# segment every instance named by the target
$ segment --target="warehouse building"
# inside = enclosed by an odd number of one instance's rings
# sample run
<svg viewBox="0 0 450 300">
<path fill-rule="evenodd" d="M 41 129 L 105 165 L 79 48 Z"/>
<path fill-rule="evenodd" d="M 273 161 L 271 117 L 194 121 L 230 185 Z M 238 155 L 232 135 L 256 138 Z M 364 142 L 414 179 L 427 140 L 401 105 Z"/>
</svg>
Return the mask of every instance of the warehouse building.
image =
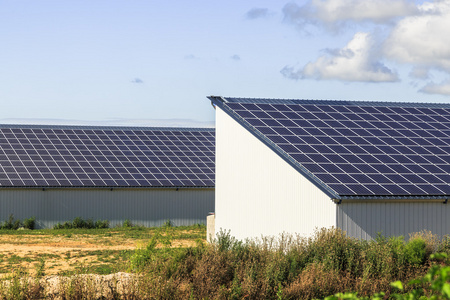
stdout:
<svg viewBox="0 0 450 300">
<path fill-rule="evenodd" d="M 450 204 L 447 204 L 450 191 L 450 105 L 444 104 L 299 100 L 259 99 L 233 98 L 212 96 L 208 97 L 216 109 L 216 184 L 215 233 L 223 229 L 239 239 L 276 235 L 285 232 L 310 236 L 316 228 L 335 227 L 345 230 L 349 236 L 365 239 L 373 239 L 380 233 L 385 236 L 402 235 L 407 238 L 409 233 L 428 230 L 440 236 L 450 234 Z"/>
<path fill-rule="evenodd" d="M 175 225 L 190 225 L 205 222 L 205 216 L 214 209 L 215 129 L 181 128 L 112 127 L 16 125 L 0 125 L 0 221 L 7 220 L 11 214 L 17 219 L 35 217 L 38 228 L 50 228 L 59 223 L 72 220 L 77 217 L 96 220 L 110 220 L 110 226 L 122 225 L 125 219 L 136 225 L 151 226 L 158 226 L 169 220 Z"/>
</svg>

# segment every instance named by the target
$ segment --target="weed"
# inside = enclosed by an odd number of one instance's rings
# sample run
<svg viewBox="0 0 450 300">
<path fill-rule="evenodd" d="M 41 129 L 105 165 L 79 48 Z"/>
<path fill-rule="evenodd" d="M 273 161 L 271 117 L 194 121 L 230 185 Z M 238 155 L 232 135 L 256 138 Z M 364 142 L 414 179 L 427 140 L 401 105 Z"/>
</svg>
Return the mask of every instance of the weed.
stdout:
<svg viewBox="0 0 450 300">
<path fill-rule="evenodd" d="M 35 268 L 36 268 L 36 277 L 39 278 L 44 276 L 45 275 L 44 270 L 45 272 L 45 260 L 42 258 L 41 258 Z"/>
<path fill-rule="evenodd" d="M 20 228 L 22 224 L 20 220 L 15 220 L 13 214 L 10 214 L 8 220 L 3 223 L 0 228 L 1 229 L 12 230 L 16 230 Z"/>
<path fill-rule="evenodd" d="M 75 217 L 72 222 L 68 221 L 67 221 L 63 223 L 62 224 L 58 222 L 53 228 L 54 229 L 102 229 L 109 228 L 109 221 L 107 220 L 98 220 L 94 222 L 94 220 L 90 219 L 84 220 L 84 219 L 80 217 Z"/>
<path fill-rule="evenodd" d="M 126 219 L 123 223 L 122 227 L 126 228 L 130 228 L 134 226 L 133 225 L 132 222 L 128 219 Z"/>
<path fill-rule="evenodd" d="M 174 226 L 172 221 L 169 219 L 165 221 L 163 225 L 163 227 L 172 227 Z"/>
</svg>

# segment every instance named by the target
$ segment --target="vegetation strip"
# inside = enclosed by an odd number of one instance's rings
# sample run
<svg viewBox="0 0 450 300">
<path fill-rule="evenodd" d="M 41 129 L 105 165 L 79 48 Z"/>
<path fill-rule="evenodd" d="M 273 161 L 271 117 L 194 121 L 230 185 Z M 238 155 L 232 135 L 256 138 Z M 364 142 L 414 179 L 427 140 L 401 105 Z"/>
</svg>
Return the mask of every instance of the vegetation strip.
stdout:
<svg viewBox="0 0 450 300">
<path fill-rule="evenodd" d="M 101 229 L 76 229 L 32 231 L 1 231 L 1 237 L 29 238 L 35 233 L 37 238 L 75 239 L 88 240 L 92 242 L 117 244 L 133 241 L 135 246 L 133 250 L 121 251 L 69 251 L 59 256 L 73 263 L 73 270 L 61 274 L 73 276 L 60 281 L 65 283 L 59 292 L 66 299 L 78 299 L 83 295 L 91 295 L 94 300 L 98 292 L 107 286 L 109 292 L 114 294 L 115 299 L 324 299 L 349 299 L 386 298 L 415 299 L 421 295 L 444 298 L 450 295 L 449 272 L 447 256 L 450 251 L 450 241 L 449 237 L 439 240 L 429 232 L 421 232 L 410 236 L 407 241 L 401 237 L 387 238 L 380 236 L 375 241 L 362 241 L 347 237 L 340 229 L 320 229 L 310 238 L 288 235 L 244 242 L 235 240 L 228 232 L 221 232 L 213 245 L 204 243 L 205 226 L 179 228 L 168 225 L 160 228 L 141 228 L 137 227 Z M 28 257 L 5 255 L 1 258 L 6 275 L 0 288 L 0 299 L 37 299 L 45 297 L 46 289 L 40 280 L 48 278 L 50 267 L 47 263 L 51 259 L 39 260 L 30 258 L 35 266 L 33 275 L 16 268 L 18 263 L 23 263 Z M 114 285 L 105 282 L 104 275 L 114 278 L 114 274 L 128 274 L 126 288 L 119 292 Z M 96 257 L 96 261 L 84 264 L 80 260 L 88 254 Z M 106 274 L 97 278 L 87 273 Z M 180 244 L 179 240 L 187 240 L 190 244 Z M 441 260 L 432 261 L 433 255 Z"/>
</svg>

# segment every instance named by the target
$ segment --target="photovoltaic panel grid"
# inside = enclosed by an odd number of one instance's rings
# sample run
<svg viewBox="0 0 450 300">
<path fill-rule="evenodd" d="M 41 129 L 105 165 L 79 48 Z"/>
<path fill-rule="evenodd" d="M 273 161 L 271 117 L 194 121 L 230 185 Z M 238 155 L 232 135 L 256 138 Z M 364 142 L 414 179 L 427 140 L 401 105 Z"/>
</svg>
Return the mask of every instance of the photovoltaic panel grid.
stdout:
<svg viewBox="0 0 450 300">
<path fill-rule="evenodd" d="M 292 162 L 317 185 L 324 187 L 330 194 L 338 197 L 367 196 L 450 196 L 450 105 L 438 104 L 330 101 L 250 99 L 210 97 L 213 102 L 252 131 L 286 159 Z"/>
<path fill-rule="evenodd" d="M 85 127 L 0 125 L 0 187 L 210 187 L 214 187 L 215 149 L 215 129 L 161 128 Z"/>
</svg>

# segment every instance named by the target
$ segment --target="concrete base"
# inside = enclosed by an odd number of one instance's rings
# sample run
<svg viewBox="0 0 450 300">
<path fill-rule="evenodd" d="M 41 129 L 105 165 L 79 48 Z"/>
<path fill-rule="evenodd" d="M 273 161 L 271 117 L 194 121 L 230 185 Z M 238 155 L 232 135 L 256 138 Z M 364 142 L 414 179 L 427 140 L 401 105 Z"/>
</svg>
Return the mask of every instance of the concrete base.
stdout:
<svg viewBox="0 0 450 300">
<path fill-rule="evenodd" d="M 211 214 L 207 216 L 207 235 L 206 239 L 208 243 L 210 243 L 214 241 L 215 237 L 215 215 L 213 214 Z"/>
</svg>

